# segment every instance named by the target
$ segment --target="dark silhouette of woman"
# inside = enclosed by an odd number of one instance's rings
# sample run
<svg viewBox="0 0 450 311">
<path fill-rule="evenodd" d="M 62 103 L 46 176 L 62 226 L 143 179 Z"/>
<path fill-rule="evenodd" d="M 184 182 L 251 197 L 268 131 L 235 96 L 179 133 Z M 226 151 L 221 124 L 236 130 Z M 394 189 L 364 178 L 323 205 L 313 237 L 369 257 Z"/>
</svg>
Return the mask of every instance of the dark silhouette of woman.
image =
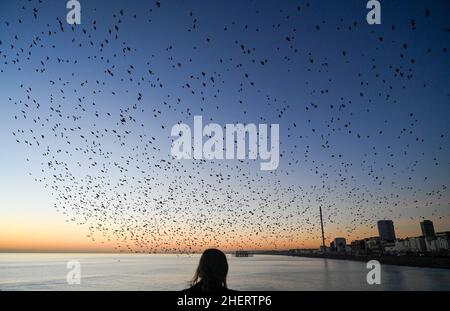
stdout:
<svg viewBox="0 0 450 311">
<path fill-rule="evenodd" d="M 226 280 L 228 271 L 228 265 L 226 255 L 221 251 L 217 249 L 206 249 L 203 253 L 200 259 L 197 269 L 191 282 L 191 287 L 185 290 L 189 292 L 206 291 L 229 291 Z"/>
</svg>

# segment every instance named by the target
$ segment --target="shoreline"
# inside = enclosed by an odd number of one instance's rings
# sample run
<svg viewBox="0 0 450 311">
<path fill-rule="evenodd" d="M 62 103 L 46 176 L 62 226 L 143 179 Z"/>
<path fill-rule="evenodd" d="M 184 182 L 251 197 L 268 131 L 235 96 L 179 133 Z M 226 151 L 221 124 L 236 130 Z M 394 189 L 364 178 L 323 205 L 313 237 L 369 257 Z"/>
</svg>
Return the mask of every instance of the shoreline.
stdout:
<svg viewBox="0 0 450 311">
<path fill-rule="evenodd" d="M 344 260 L 364 262 L 367 262 L 371 260 L 376 260 L 383 264 L 401 266 L 433 268 L 450 269 L 450 257 L 433 257 L 405 256 L 384 256 L 368 255 L 354 256 L 350 255 L 328 254 L 327 255 L 321 254 L 278 254 L 274 253 L 273 255 L 279 255 L 296 257 L 317 258 L 329 259 Z"/>
</svg>

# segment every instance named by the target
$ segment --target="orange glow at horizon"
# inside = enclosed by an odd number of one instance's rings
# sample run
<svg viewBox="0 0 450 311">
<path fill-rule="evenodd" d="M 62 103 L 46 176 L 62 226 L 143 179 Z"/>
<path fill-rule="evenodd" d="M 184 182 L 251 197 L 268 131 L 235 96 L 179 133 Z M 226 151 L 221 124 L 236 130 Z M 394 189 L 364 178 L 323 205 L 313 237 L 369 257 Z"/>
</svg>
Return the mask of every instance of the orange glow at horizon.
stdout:
<svg viewBox="0 0 450 311">
<path fill-rule="evenodd" d="M 121 243 L 117 241 L 106 241 L 98 240 L 92 241 L 84 227 L 77 226 L 72 223 L 57 221 L 60 219 L 41 219 L 37 217 L 25 218 L 1 217 L 0 222 L 0 252 L 116 252 L 127 249 L 122 247 L 116 248 Z M 278 250 L 300 248 L 318 248 L 321 244 L 321 239 L 318 232 L 316 237 L 308 237 L 298 236 L 295 240 L 291 238 L 280 239 L 270 238 L 263 241 L 257 246 L 253 243 L 255 240 L 233 242 L 221 240 L 216 240 L 204 245 L 202 249 L 198 248 L 191 249 L 192 252 L 199 252 L 210 247 L 216 247 L 226 251 L 231 251 L 239 249 L 256 250 Z M 340 232 L 331 225 L 325 225 L 327 247 L 334 237 L 343 236 L 349 243 L 353 240 L 379 235 L 375 229 L 361 228 L 350 235 Z M 395 221 L 397 237 L 401 238 L 420 235 L 420 224 L 416 221 L 406 220 L 400 221 Z M 160 249 L 161 252 L 177 248 L 179 240 L 164 240 L 165 247 Z M 448 230 L 446 220 L 434 221 L 436 231 Z"/>
</svg>

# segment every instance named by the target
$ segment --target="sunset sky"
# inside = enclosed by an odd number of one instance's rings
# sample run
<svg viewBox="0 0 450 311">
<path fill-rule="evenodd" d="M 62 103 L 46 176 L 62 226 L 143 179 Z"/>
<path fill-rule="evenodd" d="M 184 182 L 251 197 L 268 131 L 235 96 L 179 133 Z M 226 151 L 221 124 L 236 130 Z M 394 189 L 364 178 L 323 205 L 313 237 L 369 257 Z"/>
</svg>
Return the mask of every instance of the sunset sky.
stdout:
<svg viewBox="0 0 450 311">
<path fill-rule="evenodd" d="M 398 237 L 420 235 L 420 220 L 431 219 L 437 231 L 450 231 L 450 48 L 449 1 L 410 1 L 382 2 L 382 25 L 367 25 L 365 1 L 170 1 L 158 7 L 153 1 L 82 1 L 82 23 L 73 29 L 66 22 L 65 1 L 7 1 L 0 2 L 0 252 L 53 251 L 73 252 L 148 251 L 199 251 L 211 245 L 225 250 L 311 248 L 321 245 L 318 205 L 322 205 L 327 243 L 339 235 L 350 240 L 377 235 L 376 220 L 393 219 Z M 192 125 L 194 115 L 202 115 L 205 123 L 280 123 L 280 165 L 276 171 L 259 171 L 259 160 L 174 161 L 170 155 L 170 128 L 179 121 Z"/>
</svg>

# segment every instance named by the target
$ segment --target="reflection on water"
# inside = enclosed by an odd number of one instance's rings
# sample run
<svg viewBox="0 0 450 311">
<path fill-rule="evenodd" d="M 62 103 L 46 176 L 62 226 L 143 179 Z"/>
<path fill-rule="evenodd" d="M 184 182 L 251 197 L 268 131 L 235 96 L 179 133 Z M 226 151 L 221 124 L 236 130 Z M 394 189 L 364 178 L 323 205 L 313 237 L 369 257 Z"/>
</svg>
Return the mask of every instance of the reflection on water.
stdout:
<svg viewBox="0 0 450 311">
<path fill-rule="evenodd" d="M 199 258 L 199 255 L 156 255 L 134 254 L 0 254 L 0 290 L 179 290 L 186 287 L 194 272 Z M 243 258 L 228 257 L 230 269 L 228 283 L 231 288 L 241 290 L 450 290 L 450 270 L 382 265 L 381 285 L 367 285 L 366 280 L 367 269 L 365 263 L 339 260 L 260 255 Z M 67 270 L 66 265 L 69 260 L 78 260 L 81 264 L 81 285 L 68 285 L 66 281 Z"/>
</svg>

